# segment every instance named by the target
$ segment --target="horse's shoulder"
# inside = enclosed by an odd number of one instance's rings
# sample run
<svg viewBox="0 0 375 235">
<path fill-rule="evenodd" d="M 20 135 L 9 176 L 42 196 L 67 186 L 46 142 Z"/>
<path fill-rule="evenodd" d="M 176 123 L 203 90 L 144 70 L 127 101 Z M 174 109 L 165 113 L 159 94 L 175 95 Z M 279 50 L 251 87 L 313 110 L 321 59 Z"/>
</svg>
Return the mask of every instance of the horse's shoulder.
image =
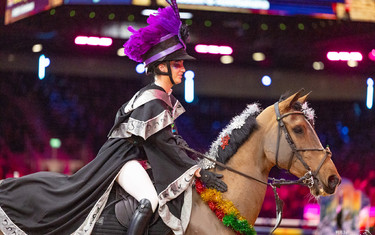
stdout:
<svg viewBox="0 0 375 235">
<path fill-rule="evenodd" d="M 185 234 L 188 235 L 210 235 L 214 234 L 227 235 L 233 235 L 234 233 L 232 230 L 224 226 L 222 223 L 210 209 L 206 203 L 201 199 L 198 193 L 194 189 L 192 199 L 192 210 L 191 215 L 190 222 Z"/>
</svg>

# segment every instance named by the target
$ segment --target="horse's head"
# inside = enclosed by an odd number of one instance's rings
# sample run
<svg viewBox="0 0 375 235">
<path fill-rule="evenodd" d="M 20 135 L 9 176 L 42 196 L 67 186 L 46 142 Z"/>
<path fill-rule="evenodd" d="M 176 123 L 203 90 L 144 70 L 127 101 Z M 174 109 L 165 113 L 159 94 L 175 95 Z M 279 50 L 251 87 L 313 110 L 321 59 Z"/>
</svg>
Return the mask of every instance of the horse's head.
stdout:
<svg viewBox="0 0 375 235">
<path fill-rule="evenodd" d="M 267 108 L 260 116 L 267 115 L 268 121 L 262 123 L 266 128 L 264 150 L 267 158 L 272 164 L 288 170 L 297 177 L 303 177 L 310 170 L 313 176 L 314 182 L 310 190 L 314 196 L 325 196 L 334 193 L 341 179 L 334 164 L 331 159 L 331 153 L 328 148 L 324 149 L 314 129 L 313 123 L 314 111 L 307 107 L 306 99 L 308 95 L 301 97 L 301 91 Z"/>
</svg>

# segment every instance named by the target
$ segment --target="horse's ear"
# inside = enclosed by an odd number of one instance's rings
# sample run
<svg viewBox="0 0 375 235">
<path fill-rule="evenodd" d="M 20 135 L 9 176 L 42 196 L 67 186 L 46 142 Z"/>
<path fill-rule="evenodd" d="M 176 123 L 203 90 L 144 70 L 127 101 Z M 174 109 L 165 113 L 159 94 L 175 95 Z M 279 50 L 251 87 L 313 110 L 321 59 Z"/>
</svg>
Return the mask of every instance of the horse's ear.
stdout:
<svg viewBox="0 0 375 235">
<path fill-rule="evenodd" d="M 301 97 L 297 100 L 302 104 L 306 102 L 308 97 L 311 93 L 311 90 L 310 92 L 302 97 Z"/>
<path fill-rule="evenodd" d="M 293 107 L 294 103 L 296 103 L 299 99 L 300 97 L 302 92 L 304 92 L 304 89 L 302 88 L 296 93 L 290 96 L 286 99 L 279 103 L 280 110 L 288 111 L 289 110 Z"/>
</svg>

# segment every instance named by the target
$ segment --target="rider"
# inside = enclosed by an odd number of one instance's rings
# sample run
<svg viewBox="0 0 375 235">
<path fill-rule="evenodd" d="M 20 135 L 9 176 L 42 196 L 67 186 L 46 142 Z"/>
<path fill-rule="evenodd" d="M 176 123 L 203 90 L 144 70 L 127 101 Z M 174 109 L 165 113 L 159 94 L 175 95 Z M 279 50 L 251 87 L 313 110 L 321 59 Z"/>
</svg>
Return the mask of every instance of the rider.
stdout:
<svg viewBox="0 0 375 235">
<path fill-rule="evenodd" d="M 227 185 L 219 179 L 220 175 L 201 169 L 178 145 L 187 143 L 177 134 L 174 120 L 185 111 L 178 100 L 171 94 L 173 85 L 181 83 L 184 71 L 184 60 L 194 59 L 185 52 L 186 29 L 182 27 L 176 3 L 174 0 L 171 6 L 159 10 L 156 15 L 151 15 L 147 20 L 149 25 L 138 30 L 130 29 L 133 34 L 125 44 L 125 53 L 132 59 L 145 64 L 148 73 L 154 75 L 154 83 L 148 85 L 135 94 L 133 98 L 122 106 L 117 113 L 115 123 L 109 134 L 109 138 L 92 161 L 71 176 L 52 172 L 39 172 L 18 178 L 9 178 L 0 182 L 0 230 L 6 234 L 89 234 L 93 229 L 100 216 L 115 181 L 140 202 L 133 217 L 127 233 L 134 235 L 143 234 L 153 212 L 158 208 L 158 213 L 165 223 L 176 233 L 182 234 L 188 223 L 191 207 L 183 201 L 191 197 L 191 186 L 196 175 L 209 187 L 213 187 L 221 191 L 226 191 Z M 145 169 L 151 166 L 153 183 Z"/>
<path fill-rule="evenodd" d="M 124 45 L 126 55 L 132 60 L 144 63 L 147 73 L 154 75 L 154 82 L 145 87 L 135 94 L 133 98 L 119 109 L 115 124 L 109 135 L 110 138 L 125 138 L 135 145 L 145 155 L 129 161 L 122 167 L 116 181 L 131 195 L 138 200 L 140 204 L 134 215 L 127 234 L 143 234 L 148 221 L 160 202 L 159 212 L 164 222 L 176 232 L 181 227 L 173 227 L 173 224 L 179 223 L 183 201 L 183 193 L 191 184 L 191 179 L 187 185 L 186 180 L 193 178 L 189 174 L 201 177 L 203 182 L 222 191 L 226 191 L 226 184 L 219 179 L 220 175 L 200 169 L 195 161 L 190 158 L 178 145 L 187 143 L 178 135 L 174 120 L 185 111 L 181 104 L 172 94 L 172 86 L 182 83 L 182 78 L 185 71 L 184 61 L 195 59 L 186 53 L 185 41 L 188 37 L 186 28 L 181 26 L 177 4 L 172 2 L 171 6 L 159 10 L 155 15 L 151 15 L 147 21 L 149 25 L 136 31 L 132 27 L 128 28 L 133 34 Z M 156 191 L 148 174 L 139 162 L 140 159 L 147 159 L 151 166 Z M 171 216 L 164 216 L 170 212 Z M 168 202 L 173 199 L 173 203 Z M 167 202 L 167 206 L 163 205 Z"/>
</svg>

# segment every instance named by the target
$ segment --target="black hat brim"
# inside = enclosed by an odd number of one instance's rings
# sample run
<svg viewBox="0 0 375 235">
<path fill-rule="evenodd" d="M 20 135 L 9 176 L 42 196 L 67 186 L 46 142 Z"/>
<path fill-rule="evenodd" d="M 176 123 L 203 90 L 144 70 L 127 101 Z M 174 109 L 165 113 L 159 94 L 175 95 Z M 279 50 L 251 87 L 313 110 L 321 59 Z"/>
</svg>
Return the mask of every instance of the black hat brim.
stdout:
<svg viewBox="0 0 375 235">
<path fill-rule="evenodd" d="M 166 61 L 181 60 L 196 60 L 196 58 L 187 54 L 187 52 L 182 48 L 168 55 L 164 58 L 163 57 L 162 61 Z"/>
</svg>

